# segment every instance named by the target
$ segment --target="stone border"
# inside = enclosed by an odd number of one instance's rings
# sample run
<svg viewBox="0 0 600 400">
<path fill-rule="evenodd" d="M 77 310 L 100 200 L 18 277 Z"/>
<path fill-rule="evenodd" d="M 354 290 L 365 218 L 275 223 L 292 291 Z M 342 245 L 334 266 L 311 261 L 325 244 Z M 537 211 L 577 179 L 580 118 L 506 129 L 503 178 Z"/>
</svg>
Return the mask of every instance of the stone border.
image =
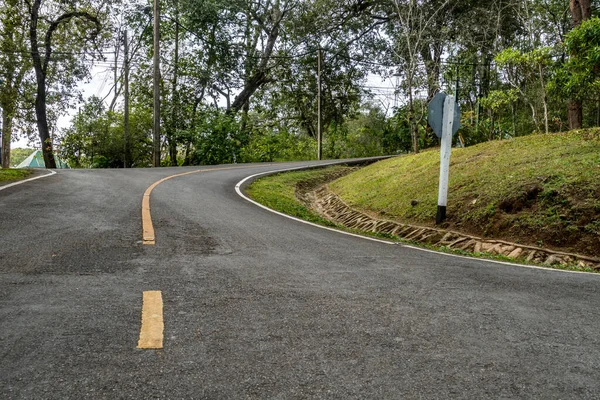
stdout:
<svg viewBox="0 0 600 400">
<path fill-rule="evenodd" d="M 296 197 L 307 206 L 325 218 L 335 223 L 351 229 L 393 235 L 405 240 L 446 247 L 452 249 L 475 253 L 486 253 L 492 255 L 501 255 L 516 260 L 548 266 L 561 265 L 576 265 L 583 268 L 591 268 L 600 271 L 600 259 L 576 254 L 564 253 L 542 248 L 517 244 L 499 240 L 485 239 L 457 232 L 434 228 L 410 225 L 388 220 L 377 219 L 350 207 L 328 188 L 327 184 L 322 184 L 315 189 L 299 190 L 297 185 Z"/>
</svg>

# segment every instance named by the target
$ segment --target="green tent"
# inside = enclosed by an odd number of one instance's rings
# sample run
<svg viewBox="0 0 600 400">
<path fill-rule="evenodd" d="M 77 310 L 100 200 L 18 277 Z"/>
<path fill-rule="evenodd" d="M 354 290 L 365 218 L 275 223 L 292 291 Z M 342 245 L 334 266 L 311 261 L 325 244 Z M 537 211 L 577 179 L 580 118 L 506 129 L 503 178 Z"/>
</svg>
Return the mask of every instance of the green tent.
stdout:
<svg viewBox="0 0 600 400">
<path fill-rule="evenodd" d="M 45 168 L 45 164 L 43 159 L 43 155 L 41 150 L 36 150 L 15 168 Z M 60 159 L 55 155 L 56 167 L 60 169 L 65 169 L 70 168 L 65 162 Z"/>
</svg>

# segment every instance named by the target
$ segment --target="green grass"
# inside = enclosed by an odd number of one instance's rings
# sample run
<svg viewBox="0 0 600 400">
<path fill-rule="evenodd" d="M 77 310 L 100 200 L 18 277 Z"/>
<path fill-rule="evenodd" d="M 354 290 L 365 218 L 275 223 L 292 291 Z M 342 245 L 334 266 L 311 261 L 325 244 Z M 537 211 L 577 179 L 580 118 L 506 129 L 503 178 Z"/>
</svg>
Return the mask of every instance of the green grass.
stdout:
<svg viewBox="0 0 600 400">
<path fill-rule="evenodd" d="M 522 243 L 541 244 L 592 254 L 598 253 L 600 225 L 600 130 L 583 130 L 559 134 L 526 136 L 511 140 L 490 142 L 452 151 L 448 200 L 448 227 L 484 236 L 501 238 Z M 439 172 L 439 149 L 433 149 L 419 154 L 395 158 L 376 163 L 339 179 L 330 184 L 330 188 L 352 207 L 373 212 L 402 222 L 433 226 L 437 207 Z"/>
<path fill-rule="evenodd" d="M 31 175 L 33 171 L 26 169 L 0 169 L 0 182 L 9 182 L 21 180 L 26 178 Z"/>
<path fill-rule="evenodd" d="M 251 184 L 247 190 L 248 195 L 256 201 L 270 208 L 298 218 L 328 226 L 338 226 L 323 218 L 300 203 L 295 196 L 295 188 L 297 183 L 304 181 L 308 181 L 318 179 L 322 179 L 328 175 L 339 171 L 348 167 L 338 166 L 328 168 L 284 173 L 273 175 L 259 179 Z"/>
<path fill-rule="evenodd" d="M 515 196 L 515 189 L 520 189 L 529 184 L 541 184 L 545 193 L 572 187 L 584 188 L 592 195 L 600 185 L 600 136 L 597 130 L 593 136 L 578 132 L 569 134 L 535 135 L 504 141 L 495 141 L 452 151 L 448 204 L 452 210 L 469 208 L 469 219 L 495 213 L 498 204 L 503 200 Z M 436 213 L 439 173 L 439 149 L 434 149 L 420 154 L 386 160 L 372 165 L 336 181 L 331 186 L 338 194 L 355 206 L 376 211 L 384 210 L 391 215 L 422 222 L 430 222 Z M 412 199 L 420 202 L 415 206 L 411 206 Z"/>
</svg>

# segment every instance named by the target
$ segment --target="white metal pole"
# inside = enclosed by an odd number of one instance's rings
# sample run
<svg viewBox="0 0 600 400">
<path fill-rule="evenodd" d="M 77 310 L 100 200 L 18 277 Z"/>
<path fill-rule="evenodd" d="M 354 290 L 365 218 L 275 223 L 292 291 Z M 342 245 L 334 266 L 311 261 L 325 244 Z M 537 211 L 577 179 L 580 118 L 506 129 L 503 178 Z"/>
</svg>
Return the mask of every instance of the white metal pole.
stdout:
<svg viewBox="0 0 600 400">
<path fill-rule="evenodd" d="M 449 170 L 451 150 L 454 119 L 455 100 L 454 96 L 449 95 L 445 97 L 443 112 L 441 149 L 440 166 L 440 177 L 438 197 L 438 206 L 436 220 L 436 224 L 442 223 L 446 218 L 446 213 L 448 189 Z"/>
</svg>

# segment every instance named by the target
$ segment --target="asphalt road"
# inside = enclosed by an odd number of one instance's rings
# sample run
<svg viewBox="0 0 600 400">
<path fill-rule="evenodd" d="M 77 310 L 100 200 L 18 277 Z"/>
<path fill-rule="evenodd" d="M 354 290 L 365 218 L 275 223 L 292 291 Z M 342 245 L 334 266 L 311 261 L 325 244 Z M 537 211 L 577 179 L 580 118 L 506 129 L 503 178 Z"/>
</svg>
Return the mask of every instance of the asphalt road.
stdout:
<svg viewBox="0 0 600 400">
<path fill-rule="evenodd" d="M 600 398 L 600 276 L 533 269 L 442 255 L 401 246 L 374 242 L 302 224 L 268 212 L 240 198 L 234 190 L 236 183 L 250 174 L 301 164 L 277 164 L 202 172 L 167 180 L 154 189 L 150 200 L 157 245 L 141 245 L 141 201 L 145 189 L 160 178 L 193 169 L 101 170 L 72 170 L 0 191 L 0 399 L 230 398 L 264 398 L 287 399 L 320 398 L 425 398 L 541 398 Z M 160 289 L 164 302 L 164 349 L 158 350 L 136 349 L 140 328 L 143 291 Z"/>
</svg>

